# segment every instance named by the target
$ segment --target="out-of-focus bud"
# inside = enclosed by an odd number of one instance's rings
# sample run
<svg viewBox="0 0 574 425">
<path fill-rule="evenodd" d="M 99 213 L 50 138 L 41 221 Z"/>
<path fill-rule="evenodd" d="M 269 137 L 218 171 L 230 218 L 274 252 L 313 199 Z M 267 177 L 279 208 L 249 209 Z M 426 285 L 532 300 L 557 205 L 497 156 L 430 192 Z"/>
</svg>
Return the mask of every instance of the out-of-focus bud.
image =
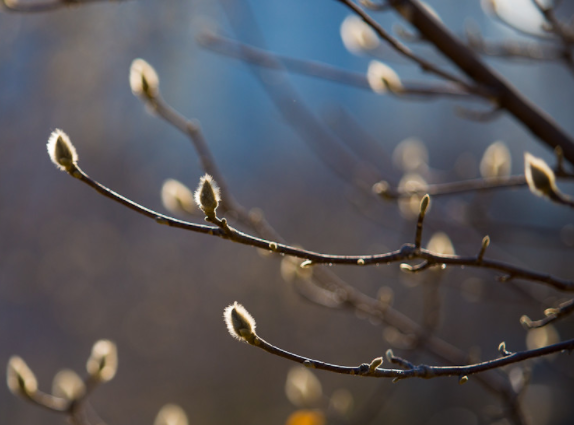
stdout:
<svg viewBox="0 0 574 425">
<path fill-rule="evenodd" d="M 37 389 L 37 381 L 34 374 L 24 361 L 23 359 L 17 356 L 12 356 L 9 360 L 7 367 L 7 383 L 8 387 L 13 394 L 18 396 L 29 397 L 36 393 Z"/>
<path fill-rule="evenodd" d="M 389 92 L 399 93 L 403 88 L 403 86 L 399 76 L 394 70 L 387 65 L 379 61 L 372 61 L 369 66 L 367 72 L 367 79 L 371 88 L 375 93 L 382 94 Z"/>
<path fill-rule="evenodd" d="M 173 179 L 169 179 L 164 182 L 161 191 L 161 196 L 162 202 L 165 208 L 172 213 L 177 214 L 189 214 L 194 212 L 195 210 L 194 196 L 190 189 L 179 181 Z"/>
<path fill-rule="evenodd" d="M 220 190 L 217 184 L 209 174 L 206 174 L 201 177 L 199 185 L 194 195 L 195 202 L 206 215 L 207 217 L 214 216 L 220 201 Z"/>
<path fill-rule="evenodd" d="M 99 340 L 94 345 L 90 356 L 85 367 L 92 378 L 93 379 L 101 383 L 110 381 L 116 374 L 118 366 L 118 358 L 116 345 L 112 342 L 108 340 Z"/>
<path fill-rule="evenodd" d="M 167 404 L 162 407 L 158 413 L 154 422 L 154 425 L 188 425 L 188 420 L 187 416 L 185 412 L 180 406 L 173 404 Z"/>
<path fill-rule="evenodd" d="M 549 345 L 555 344 L 560 341 L 560 337 L 555 327 L 551 325 L 547 325 L 539 328 L 530 329 L 527 334 L 526 339 L 526 345 L 528 350 L 532 350 L 548 346 Z"/>
<path fill-rule="evenodd" d="M 330 407 L 334 409 L 339 415 L 344 416 L 348 416 L 352 411 L 354 403 L 353 395 L 349 390 L 345 389 L 339 389 L 334 391 L 330 399 Z"/>
<path fill-rule="evenodd" d="M 57 129 L 52 132 L 47 144 L 47 149 L 51 160 L 58 168 L 58 169 L 67 171 L 71 169 L 71 167 L 75 166 L 78 160 L 78 155 L 68 136 L 61 129 Z"/>
<path fill-rule="evenodd" d="M 74 371 L 67 369 L 63 369 L 56 374 L 53 380 L 52 387 L 52 394 L 57 397 L 63 398 L 70 401 L 76 400 L 84 394 L 85 390 L 85 386 L 82 380 Z"/>
<path fill-rule="evenodd" d="M 442 232 L 435 232 L 432 236 L 428 243 L 427 248 L 430 251 L 434 253 L 448 255 L 455 255 L 455 250 L 449 236 Z"/>
<path fill-rule="evenodd" d="M 241 304 L 235 302 L 224 309 L 224 320 L 231 336 L 241 341 L 247 341 L 251 340 L 255 334 L 256 323 L 253 317 L 249 313 Z"/>
<path fill-rule="evenodd" d="M 483 178 L 508 177 L 511 172 L 511 155 L 505 143 L 500 141 L 498 141 L 491 144 L 486 150 L 480 162 L 480 173 Z"/>
<path fill-rule="evenodd" d="M 551 168 L 542 159 L 535 157 L 527 152 L 524 154 L 525 160 L 525 177 L 531 192 L 538 196 L 545 197 L 552 197 L 557 194 L 560 193 L 555 183 L 555 175 Z"/>
<path fill-rule="evenodd" d="M 349 15 L 342 23 L 340 29 L 341 37 L 344 45 L 351 53 L 358 54 L 362 52 L 372 50 L 378 47 L 379 43 L 379 38 L 372 28 L 360 18 L 355 15 Z"/>
<path fill-rule="evenodd" d="M 399 191 L 410 192 L 418 192 L 409 197 L 399 198 L 398 203 L 400 211 L 404 218 L 411 219 L 419 216 L 420 210 L 420 204 L 423 196 L 421 193 L 425 192 L 427 188 L 427 183 L 419 174 L 413 173 L 409 173 L 404 175 L 398 186 Z"/>
<path fill-rule="evenodd" d="M 159 94 L 159 78 L 154 68 L 149 63 L 142 59 L 135 59 L 132 63 L 130 69 L 130 77 L 129 75 L 130 86 L 133 94 L 139 97 L 143 100 L 154 100 Z"/>
<path fill-rule="evenodd" d="M 322 397 L 322 385 L 316 376 L 309 369 L 299 366 L 289 369 L 285 386 L 285 392 L 287 397 L 292 404 L 298 407 L 314 407 L 318 405 Z"/>
<path fill-rule="evenodd" d="M 287 282 L 292 282 L 297 279 L 307 280 L 313 277 L 313 267 L 302 267 L 301 260 L 295 257 L 286 255 L 282 258 L 280 268 L 280 273 L 283 279 Z M 296 248 L 300 248 L 299 246 L 295 245 Z"/>
<path fill-rule="evenodd" d="M 397 145 L 393 152 L 392 157 L 394 165 L 398 168 L 405 172 L 422 172 L 426 171 L 428 167 L 429 155 L 428 151 L 424 143 L 418 138 L 411 137 L 403 140 Z"/>
</svg>

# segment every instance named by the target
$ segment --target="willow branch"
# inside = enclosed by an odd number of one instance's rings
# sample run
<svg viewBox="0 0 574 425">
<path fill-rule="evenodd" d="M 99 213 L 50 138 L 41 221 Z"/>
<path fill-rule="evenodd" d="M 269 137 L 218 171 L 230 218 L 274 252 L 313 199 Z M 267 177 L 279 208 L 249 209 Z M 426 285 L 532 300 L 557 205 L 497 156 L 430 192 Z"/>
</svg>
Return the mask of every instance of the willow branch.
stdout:
<svg viewBox="0 0 574 425">
<path fill-rule="evenodd" d="M 211 32 L 203 32 L 198 38 L 199 44 L 217 53 L 238 59 L 245 62 L 269 69 L 284 70 L 294 73 L 322 79 L 367 90 L 372 91 L 365 74 L 352 72 L 320 62 L 299 59 L 275 54 Z M 400 91 L 393 94 L 400 98 L 421 97 L 452 97 L 457 98 L 478 97 L 477 93 L 470 93 L 455 86 L 428 84 L 418 82 L 402 82 L 403 86 Z"/>
<path fill-rule="evenodd" d="M 522 316 L 521 321 L 525 328 L 529 329 L 534 328 L 539 328 L 551 323 L 557 321 L 566 317 L 574 313 L 574 298 L 561 304 L 555 308 L 549 308 L 544 311 L 546 317 L 539 320 L 533 321 L 527 316 Z"/>
<path fill-rule="evenodd" d="M 570 70 L 570 71 L 574 72 L 574 57 L 572 53 L 572 48 L 574 45 L 574 35 L 572 32 L 568 32 L 561 22 L 556 17 L 554 13 L 554 6 L 545 6 L 538 0 L 531 0 L 542 14 L 547 22 L 550 26 L 550 31 L 556 35 L 562 44 L 562 58 Z"/>
<path fill-rule="evenodd" d="M 224 219 L 212 226 L 193 223 L 173 218 L 144 207 L 129 199 L 122 196 L 92 179 L 75 164 L 68 173 L 92 188 L 102 195 L 140 214 L 152 219 L 159 224 L 223 238 L 242 244 L 260 248 L 268 251 L 293 256 L 307 261 L 306 265 L 321 264 L 334 264 L 362 266 L 369 265 L 387 264 L 418 259 L 426 260 L 429 266 L 443 264 L 464 267 L 474 267 L 490 269 L 506 273 L 504 280 L 518 278 L 531 281 L 543 283 L 561 290 L 574 291 L 574 282 L 489 259 L 480 259 L 476 256 L 468 257 L 434 253 L 426 249 L 416 247 L 412 244 L 405 244 L 398 250 L 382 254 L 366 255 L 340 255 L 326 254 L 301 249 L 285 244 L 259 238 L 240 231 L 228 225 Z"/>
<path fill-rule="evenodd" d="M 553 148 L 561 145 L 565 158 L 574 165 L 574 139 L 569 135 L 549 116 L 528 100 L 502 77 L 488 67 L 475 52 L 466 46 L 437 19 L 415 0 L 389 0 L 389 3 L 431 43 L 437 47 L 446 57 L 478 85 L 492 91 L 497 102 L 501 107 L 509 112 L 543 142 Z M 350 0 L 337 0 L 352 10 L 368 24 L 384 39 L 399 52 L 424 67 L 425 62 L 413 55 L 395 40 L 389 37 L 379 24 Z"/>
<path fill-rule="evenodd" d="M 373 190 L 381 197 L 385 199 L 392 199 L 407 198 L 416 195 L 421 195 L 428 194 L 434 197 L 464 193 L 495 190 L 513 188 L 528 187 L 524 175 L 517 175 L 517 176 L 482 178 L 455 182 L 438 184 L 432 184 L 420 189 L 413 189 L 413 190 L 394 188 L 390 187 L 388 183 L 384 181 L 380 182 L 375 185 Z M 556 177 L 564 179 L 573 179 L 574 175 L 565 172 L 560 173 L 556 170 Z"/>
<path fill-rule="evenodd" d="M 404 369 L 373 368 L 371 363 L 364 363 L 358 366 L 344 366 L 323 362 L 289 352 L 271 344 L 261 338 L 254 333 L 252 338 L 245 339 L 246 342 L 269 353 L 303 365 L 310 368 L 341 374 L 379 378 L 392 378 L 398 380 L 412 378 L 420 378 L 427 379 L 453 376 L 462 377 L 476 374 L 499 368 L 504 366 L 555 353 L 574 349 L 574 339 L 565 341 L 541 348 L 521 352 L 509 353 L 503 357 L 479 363 L 460 366 L 444 366 L 414 365 L 400 358 L 395 358 L 395 363 L 399 363 Z"/>
<path fill-rule="evenodd" d="M 52 2 L 30 3 L 23 3 L 16 0 L 1 0 L 4 10 L 11 12 L 30 13 L 36 13 L 52 11 L 68 7 L 74 7 L 92 3 L 105 2 L 112 2 L 129 1 L 127 0 L 57 0 Z"/>
</svg>

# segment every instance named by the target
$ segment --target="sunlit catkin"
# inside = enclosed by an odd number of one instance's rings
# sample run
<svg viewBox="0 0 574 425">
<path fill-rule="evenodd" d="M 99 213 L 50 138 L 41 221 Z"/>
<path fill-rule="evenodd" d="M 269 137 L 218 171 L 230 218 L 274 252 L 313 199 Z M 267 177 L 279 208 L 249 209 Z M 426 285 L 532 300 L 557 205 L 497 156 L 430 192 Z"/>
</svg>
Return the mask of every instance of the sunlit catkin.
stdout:
<svg viewBox="0 0 574 425">
<path fill-rule="evenodd" d="M 67 369 L 63 369 L 56 374 L 53 380 L 52 387 L 52 394 L 57 397 L 63 398 L 67 400 L 75 400 L 84 394 L 85 390 L 85 386 L 81 378 L 74 371 Z"/>
<path fill-rule="evenodd" d="M 78 160 L 78 155 L 68 136 L 61 129 L 57 129 L 51 133 L 47 145 L 47 149 L 51 160 L 60 170 L 67 171 L 71 170 L 76 164 Z"/>
<path fill-rule="evenodd" d="M 349 15 L 342 23 L 340 29 L 340 33 L 344 46 L 352 53 L 359 54 L 365 51 L 373 50 L 379 46 L 379 38 L 372 28 L 360 18 L 354 15 Z"/>
<path fill-rule="evenodd" d="M 399 92 L 403 89 L 402 83 L 397 73 L 387 65 L 378 61 L 372 61 L 369 66 L 367 72 L 367 79 L 371 88 L 375 93 L 382 94 L 389 92 Z"/>
<path fill-rule="evenodd" d="M 524 154 L 525 162 L 525 177 L 531 192 L 538 196 L 547 197 L 554 197 L 559 191 L 555 183 L 555 175 L 551 168 L 542 159 L 535 157 L 527 152 Z"/>
<path fill-rule="evenodd" d="M 194 194 L 194 198 L 196 203 L 203 212 L 205 213 L 206 217 L 215 217 L 215 213 L 220 201 L 220 190 L 217 184 L 209 174 L 206 174 L 201 177 L 199 185 Z"/>
<path fill-rule="evenodd" d="M 311 370 L 301 366 L 295 366 L 289 370 L 285 385 L 285 392 L 287 397 L 292 404 L 298 407 L 317 407 L 323 396 L 322 386 L 319 380 Z"/>
<path fill-rule="evenodd" d="M 489 146 L 484 153 L 480 163 L 480 173 L 482 177 L 487 178 L 506 177 L 510 175 L 511 171 L 511 155 L 505 143 L 501 141 L 496 141 Z"/>
<path fill-rule="evenodd" d="M 154 68 L 149 63 L 142 59 L 135 59 L 132 63 L 130 69 L 130 77 L 129 75 L 130 86 L 133 94 L 139 97 L 143 100 L 154 100 L 159 94 L 159 78 Z"/>
<path fill-rule="evenodd" d="M 249 342 L 255 334 L 256 323 L 253 317 L 249 313 L 241 304 L 235 302 L 224 309 L 224 320 L 227 326 L 227 328 L 231 336 L 241 341 L 245 341 Z"/>
<path fill-rule="evenodd" d="M 8 362 L 7 371 L 7 383 L 8 387 L 13 394 L 20 396 L 29 397 L 37 391 L 37 381 L 35 376 L 31 370 L 24 361 L 23 359 L 17 356 L 12 356 Z"/>
<path fill-rule="evenodd" d="M 184 410 L 179 406 L 175 404 L 167 404 L 162 407 L 158 413 L 154 422 L 154 425 L 188 425 L 188 419 L 186 414 Z"/>
<path fill-rule="evenodd" d="M 117 371 L 118 363 L 117 349 L 115 344 L 108 340 L 99 340 L 94 345 L 90 356 L 87 362 L 86 368 L 91 377 L 95 380 L 101 382 L 106 382 L 112 380 Z"/>
</svg>

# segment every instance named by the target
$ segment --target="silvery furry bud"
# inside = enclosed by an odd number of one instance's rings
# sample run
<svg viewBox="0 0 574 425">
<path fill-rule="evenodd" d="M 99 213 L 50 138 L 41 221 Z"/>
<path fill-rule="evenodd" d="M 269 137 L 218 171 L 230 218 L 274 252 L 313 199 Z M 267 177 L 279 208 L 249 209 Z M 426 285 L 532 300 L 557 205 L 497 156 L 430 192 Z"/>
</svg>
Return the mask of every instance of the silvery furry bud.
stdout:
<svg viewBox="0 0 574 425">
<path fill-rule="evenodd" d="M 37 391 L 37 381 L 35 376 L 31 370 L 24 361 L 23 359 L 17 356 L 12 356 L 9 360 L 7 367 L 7 386 L 14 395 L 29 397 Z"/>
<path fill-rule="evenodd" d="M 135 59 L 132 63 L 130 69 L 130 77 L 129 75 L 130 86 L 133 94 L 145 100 L 154 100 L 159 94 L 159 78 L 154 68 L 149 63 L 142 59 Z"/>
<path fill-rule="evenodd" d="M 397 73 L 387 65 L 378 61 L 372 61 L 368 67 L 367 78 L 369 84 L 372 90 L 376 93 L 383 94 L 387 92 L 400 92 L 403 87 L 402 83 Z"/>
<path fill-rule="evenodd" d="M 536 194 L 537 196 L 548 197 L 552 197 L 560 191 L 556 188 L 554 171 L 541 159 L 536 157 L 527 152 L 524 154 L 525 162 L 525 176 L 529 187 L 532 193 Z"/>
<path fill-rule="evenodd" d="M 111 380 L 115 375 L 117 371 L 118 363 L 117 349 L 115 344 L 108 340 L 99 340 L 94 345 L 86 366 L 88 372 L 94 380 L 101 382 L 106 382 Z"/>
<path fill-rule="evenodd" d="M 77 163 L 78 159 L 77 153 L 68 136 L 61 129 L 57 129 L 51 133 L 51 134 L 47 144 L 47 150 L 52 161 L 60 170 L 67 171 Z"/>
<path fill-rule="evenodd" d="M 191 214 L 195 209 L 194 198 L 193 194 L 189 188 L 177 180 L 169 179 L 164 182 L 161 191 L 161 196 L 162 202 L 165 208 L 172 213 L 177 214 Z"/>
<path fill-rule="evenodd" d="M 234 302 L 234 304 L 228 306 L 224 311 L 224 320 L 227 326 L 227 328 L 231 336 L 239 340 L 245 341 L 249 341 L 255 334 L 256 323 L 252 316 L 249 313 L 241 304 Z"/>
<path fill-rule="evenodd" d="M 219 204 L 220 200 L 220 191 L 218 186 L 211 176 L 209 174 L 205 174 L 201 179 L 198 187 L 194 194 L 195 201 L 202 211 L 208 216 L 215 216 L 215 211 Z"/>
</svg>

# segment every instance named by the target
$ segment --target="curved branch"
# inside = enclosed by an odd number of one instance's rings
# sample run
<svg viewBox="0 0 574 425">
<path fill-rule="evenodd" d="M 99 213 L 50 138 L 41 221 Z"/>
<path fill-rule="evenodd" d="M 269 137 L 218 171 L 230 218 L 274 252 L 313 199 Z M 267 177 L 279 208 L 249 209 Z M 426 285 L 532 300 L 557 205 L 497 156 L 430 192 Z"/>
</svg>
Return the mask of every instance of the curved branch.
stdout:
<svg viewBox="0 0 574 425">
<path fill-rule="evenodd" d="M 542 141 L 553 148 L 560 146 L 563 150 L 565 158 L 574 165 L 574 139 L 563 130 L 553 119 L 524 97 L 501 76 L 487 66 L 478 55 L 460 41 L 438 20 L 434 17 L 418 2 L 411 0 L 389 0 L 390 4 L 426 38 L 429 42 L 433 44 L 462 71 L 475 82 L 492 91 L 497 103 L 521 122 L 535 135 Z M 382 27 L 360 8 L 349 0 L 337 0 L 352 10 L 368 24 L 384 39 L 388 41 L 391 46 L 426 69 L 427 62 L 415 56 L 407 49 L 387 34 Z M 436 67 L 431 64 L 429 69 L 438 75 Z M 454 81 L 461 81 L 457 76 Z M 463 82 L 467 87 L 468 83 Z"/>
<path fill-rule="evenodd" d="M 380 378 L 392 378 L 398 380 L 410 378 L 420 378 L 427 379 L 452 376 L 460 377 L 477 374 L 508 365 L 566 350 L 570 351 L 574 349 L 574 339 L 569 340 L 541 348 L 519 352 L 510 353 L 500 358 L 469 365 L 459 366 L 444 366 L 414 365 L 407 361 L 393 356 L 393 363 L 399 363 L 403 369 L 374 368 L 368 363 L 364 363 L 358 366 L 344 366 L 323 362 L 289 352 L 269 343 L 253 333 L 252 337 L 243 340 L 249 344 L 272 354 L 303 365 L 310 368 L 341 374 Z"/>
</svg>

